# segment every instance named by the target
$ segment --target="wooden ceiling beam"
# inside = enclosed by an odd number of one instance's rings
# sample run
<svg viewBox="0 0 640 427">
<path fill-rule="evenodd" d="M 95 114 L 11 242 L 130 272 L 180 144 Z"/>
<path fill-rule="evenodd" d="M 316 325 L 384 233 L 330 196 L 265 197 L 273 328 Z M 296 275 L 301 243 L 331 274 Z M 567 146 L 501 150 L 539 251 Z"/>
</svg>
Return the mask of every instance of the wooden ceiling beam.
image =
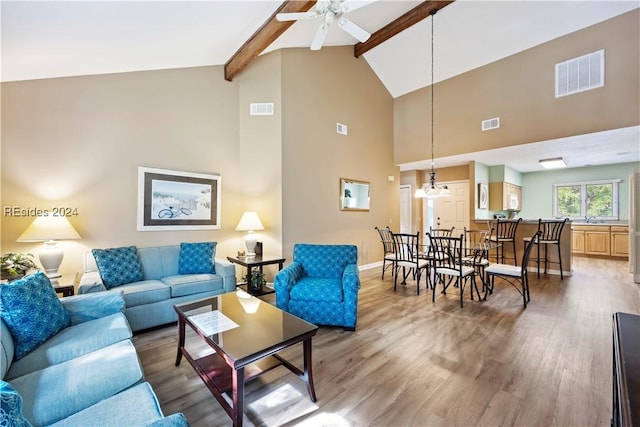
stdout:
<svg viewBox="0 0 640 427">
<path fill-rule="evenodd" d="M 277 13 L 301 12 L 305 12 L 315 5 L 315 0 L 304 1 L 298 0 L 286 0 L 258 30 L 251 36 L 229 60 L 224 67 L 224 71 L 225 79 L 230 81 L 271 44 L 291 26 L 296 21 L 285 21 L 281 22 L 276 19 Z"/>
<path fill-rule="evenodd" d="M 439 10 L 454 2 L 454 0 L 449 1 L 425 1 L 371 35 L 371 37 L 365 42 L 359 42 L 354 47 L 354 56 L 358 57 L 389 39 L 399 33 L 424 19 L 430 15 L 432 10 Z"/>
</svg>

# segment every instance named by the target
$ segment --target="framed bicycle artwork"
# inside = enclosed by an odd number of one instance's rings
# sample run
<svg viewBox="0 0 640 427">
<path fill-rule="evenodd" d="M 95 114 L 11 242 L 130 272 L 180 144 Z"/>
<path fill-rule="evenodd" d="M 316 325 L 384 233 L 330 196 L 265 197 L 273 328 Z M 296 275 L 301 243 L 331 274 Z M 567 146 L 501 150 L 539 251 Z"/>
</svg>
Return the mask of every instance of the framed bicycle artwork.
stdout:
<svg viewBox="0 0 640 427">
<path fill-rule="evenodd" d="M 138 206 L 137 231 L 220 229 L 221 175 L 185 172 L 144 167 L 138 167 Z"/>
</svg>

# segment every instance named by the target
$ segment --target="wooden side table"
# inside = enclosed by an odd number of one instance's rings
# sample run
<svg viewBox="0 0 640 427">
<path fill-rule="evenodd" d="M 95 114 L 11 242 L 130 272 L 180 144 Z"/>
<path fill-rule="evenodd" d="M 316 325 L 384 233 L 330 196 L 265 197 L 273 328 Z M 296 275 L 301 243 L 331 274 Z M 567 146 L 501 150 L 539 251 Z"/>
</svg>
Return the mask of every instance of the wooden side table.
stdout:
<svg viewBox="0 0 640 427">
<path fill-rule="evenodd" d="M 243 266 L 247 268 L 247 277 L 251 277 L 252 269 L 257 267 L 261 273 L 264 266 L 278 264 L 280 270 L 282 270 L 286 258 L 266 258 L 260 255 L 248 257 L 227 257 L 227 261 Z M 275 290 L 267 288 L 259 292 L 252 292 L 247 284 L 246 291 L 255 296 L 267 295 L 275 292 Z"/>
<path fill-rule="evenodd" d="M 55 279 L 51 279 L 51 283 L 56 293 L 62 294 L 62 297 L 73 296 L 75 293 L 75 285 L 79 283 L 80 279 L 80 273 L 76 273 L 73 275 L 64 275 L 59 278 Z"/>
</svg>

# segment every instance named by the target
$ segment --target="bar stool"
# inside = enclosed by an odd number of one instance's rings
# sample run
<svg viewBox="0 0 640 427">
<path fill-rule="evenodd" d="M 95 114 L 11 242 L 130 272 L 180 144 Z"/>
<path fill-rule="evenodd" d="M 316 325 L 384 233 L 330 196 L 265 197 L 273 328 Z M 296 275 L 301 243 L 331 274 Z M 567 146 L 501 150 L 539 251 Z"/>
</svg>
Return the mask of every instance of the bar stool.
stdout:
<svg viewBox="0 0 640 427">
<path fill-rule="evenodd" d="M 496 262 L 504 264 L 504 248 L 505 244 L 510 242 L 512 243 L 514 264 L 517 266 L 517 257 L 515 239 L 518 226 L 523 218 L 518 218 L 517 220 L 511 219 L 504 219 L 498 218 L 496 222 L 495 231 L 496 232 L 495 236 L 490 236 L 489 240 L 497 244 L 496 253 Z"/>
<path fill-rule="evenodd" d="M 555 263 L 559 264 L 561 280 L 563 279 L 562 256 L 561 258 L 560 242 L 562 231 L 569 218 L 562 220 L 543 220 L 541 217 L 538 222 L 538 231 L 540 234 L 538 241 L 534 243 L 537 244 L 537 258 L 530 260 L 537 263 L 537 271 L 538 279 L 540 276 L 540 263 L 544 261 L 544 273 L 547 274 L 547 267 L 548 263 Z M 547 252 L 548 245 L 554 245 L 557 247 L 558 261 L 548 261 Z M 544 244 L 544 257 L 541 259 L 540 252 L 540 246 Z M 525 244 L 531 241 L 531 237 L 525 237 L 524 242 Z"/>
</svg>

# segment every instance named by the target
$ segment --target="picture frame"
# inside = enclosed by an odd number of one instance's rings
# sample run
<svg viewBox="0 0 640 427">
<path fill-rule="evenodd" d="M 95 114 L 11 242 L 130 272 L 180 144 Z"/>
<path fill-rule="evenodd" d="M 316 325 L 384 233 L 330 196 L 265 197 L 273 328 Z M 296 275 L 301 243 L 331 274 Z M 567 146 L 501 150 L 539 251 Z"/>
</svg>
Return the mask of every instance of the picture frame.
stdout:
<svg viewBox="0 0 640 427">
<path fill-rule="evenodd" d="M 220 229 L 221 176 L 216 174 L 207 174 L 143 167 L 138 167 L 138 198 L 137 231 L 201 230 Z"/>
<path fill-rule="evenodd" d="M 488 184 L 486 183 L 479 183 L 478 186 L 478 208 L 481 209 L 487 209 L 488 207 L 488 201 L 489 197 L 488 192 Z"/>
</svg>

